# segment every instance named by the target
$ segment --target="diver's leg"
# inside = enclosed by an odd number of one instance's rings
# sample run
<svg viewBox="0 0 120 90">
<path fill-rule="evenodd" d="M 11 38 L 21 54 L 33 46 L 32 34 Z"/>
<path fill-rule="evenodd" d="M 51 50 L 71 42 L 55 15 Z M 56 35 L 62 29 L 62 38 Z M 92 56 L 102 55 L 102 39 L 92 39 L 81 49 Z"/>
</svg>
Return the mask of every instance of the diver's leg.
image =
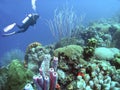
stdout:
<svg viewBox="0 0 120 90">
<path fill-rule="evenodd" d="M 18 31 L 15 32 L 17 33 L 21 33 L 26 31 L 28 29 L 23 29 L 25 28 L 21 29 Z"/>
<path fill-rule="evenodd" d="M 16 25 L 17 27 L 21 29 L 22 27 L 23 29 L 23 27 L 17 24 Z"/>
</svg>

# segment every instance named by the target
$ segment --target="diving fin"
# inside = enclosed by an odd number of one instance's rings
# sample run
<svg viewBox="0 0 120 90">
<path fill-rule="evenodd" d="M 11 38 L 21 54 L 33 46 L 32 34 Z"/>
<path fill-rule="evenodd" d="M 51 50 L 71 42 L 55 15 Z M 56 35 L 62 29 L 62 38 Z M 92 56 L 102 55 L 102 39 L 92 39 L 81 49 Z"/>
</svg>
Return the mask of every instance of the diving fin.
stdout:
<svg viewBox="0 0 120 90">
<path fill-rule="evenodd" d="M 7 26 L 3 29 L 5 33 L 6 32 L 7 32 L 13 29 L 16 24 L 17 23 L 12 23 L 14 24 L 11 24 Z"/>
<path fill-rule="evenodd" d="M 3 37 L 10 36 L 16 34 L 16 32 L 10 32 L 12 33 L 2 34 Z"/>
</svg>

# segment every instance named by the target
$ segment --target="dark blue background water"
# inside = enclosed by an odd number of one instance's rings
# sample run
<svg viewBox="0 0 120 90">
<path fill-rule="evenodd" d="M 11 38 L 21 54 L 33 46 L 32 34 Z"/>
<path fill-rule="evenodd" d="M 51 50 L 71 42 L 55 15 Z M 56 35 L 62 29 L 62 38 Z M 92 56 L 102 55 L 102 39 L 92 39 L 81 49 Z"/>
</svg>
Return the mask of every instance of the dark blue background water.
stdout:
<svg viewBox="0 0 120 90">
<path fill-rule="evenodd" d="M 7 51 L 8 51 L 14 48 L 18 48 L 24 50 L 24 52 L 26 48 L 28 44 L 29 44 L 36 41 L 40 42 L 42 45 L 46 45 L 54 42 L 54 39 L 50 31 L 48 26 L 46 24 L 45 20 L 52 19 L 54 14 L 54 10 L 57 8 L 64 6 L 66 2 L 66 0 L 41 0 L 37 0 L 36 4 L 37 8 L 37 12 L 40 16 L 40 17 L 37 23 L 34 27 L 30 27 L 29 30 L 24 33 L 15 35 L 8 37 L 1 37 L 1 34 L 0 37 L 0 57 Z M 101 18 L 105 18 L 110 17 L 120 10 L 120 1 L 118 0 L 67 0 L 68 2 L 68 6 L 71 7 L 72 5 L 74 9 L 78 16 L 84 13 L 86 14 L 84 21 L 85 22 Z M 27 14 L 35 12 L 32 10 L 31 1 L 32 0 L 0 0 L 0 31 L 2 31 L 4 27 L 15 22 L 18 23 L 22 23 L 20 22 L 24 19 Z"/>
</svg>

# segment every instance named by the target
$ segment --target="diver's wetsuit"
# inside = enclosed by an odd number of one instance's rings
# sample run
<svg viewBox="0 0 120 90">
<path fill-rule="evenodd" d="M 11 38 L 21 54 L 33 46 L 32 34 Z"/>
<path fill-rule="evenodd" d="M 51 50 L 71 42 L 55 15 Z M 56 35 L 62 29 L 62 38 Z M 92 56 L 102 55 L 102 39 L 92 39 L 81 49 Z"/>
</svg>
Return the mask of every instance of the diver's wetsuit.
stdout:
<svg viewBox="0 0 120 90">
<path fill-rule="evenodd" d="M 34 26 L 32 25 L 36 24 L 36 20 L 39 18 L 38 14 L 34 14 L 30 16 L 27 17 L 29 17 L 28 21 L 27 21 L 21 26 L 17 25 L 18 27 L 19 28 L 21 29 L 15 33 L 19 33 L 24 32 L 28 29 L 29 26 Z"/>
<path fill-rule="evenodd" d="M 8 36 L 13 35 L 19 33 L 21 33 L 27 31 L 27 30 L 29 27 L 30 26 L 34 26 L 32 25 L 36 24 L 36 22 L 39 17 L 39 15 L 37 14 L 29 14 L 24 20 L 26 21 L 21 22 L 23 23 L 22 26 L 16 24 L 16 26 L 20 29 L 17 31 L 15 31 L 11 33 L 5 34 L 2 35 L 4 36 Z M 27 20 L 25 20 L 25 19 L 26 19 Z"/>
</svg>

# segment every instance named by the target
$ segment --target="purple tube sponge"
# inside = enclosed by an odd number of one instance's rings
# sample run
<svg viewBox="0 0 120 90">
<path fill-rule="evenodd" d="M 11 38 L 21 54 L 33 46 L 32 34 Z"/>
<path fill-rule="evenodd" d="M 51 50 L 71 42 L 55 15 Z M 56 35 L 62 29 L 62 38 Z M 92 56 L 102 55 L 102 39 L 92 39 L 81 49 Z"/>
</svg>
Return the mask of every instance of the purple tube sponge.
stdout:
<svg viewBox="0 0 120 90">
<path fill-rule="evenodd" d="M 57 70 L 58 62 L 58 57 L 54 57 L 53 60 L 52 64 L 52 68 L 54 68 L 55 72 Z"/>
<path fill-rule="evenodd" d="M 58 75 L 57 72 L 53 72 L 51 80 L 52 80 L 51 84 L 52 82 L 50 89 L 51 90 L 55 90 L 55 89 L 57 82 Z"/>
<path fill-rule="evenodd" d="M 49 70 L 50 82 L 50 90 L 51 90 L 53 79 L 52 80 L 54 70 L 55 69 L 51 68 Z"/>
<path fill-rule="evenodd" d="M 39 71 L 40 75 L 44 78 L 45 77 L 45 73 L 43 71 L 41 67 L 40 66 Z"/>
<path fill-rule="evenodd" d="M 37 79 L 37 81 L 39 85 L 42 89 L 43 90 L 43 86 L 44 82 L 43 78 L 40 74 Z"/>
<path fill-rule="evenodd" d="M 24 90 L 34 90 L 31 84 L 29 83 L 25 85 Z"/>
<path fill-rule="evenodd" d="M 36 75 L 34 76 L 33 77 L 33 81 L 36 86 L 37 90 L 42 90 L 42 89 L 38 83 L 38 78 L 40 78 Z"/>
<path fill-rule="evenodd" d="M 53 75 L 54 69 L 55 68 L 51 68 L 49 69 L 50 79 L 51 79 Z"/>
<path fill-rule="evenodd" d="M 45 76 L 44 81 L 44 89 L 42 90 L 49 90 L 49 84 L 50 86 L 49 82 L 50 84 L 49 77 L 47 76 Z"/>
<path fill-rule="evenodd" d="M 50 65 L 51 55 L 49 54 L 45 54 L 44 57 L 43 62 L 42 60 L 41 67 L 42 69 L 46 76 L 48 73 L 48 69 L 49 71 Z"/>
</svg>

